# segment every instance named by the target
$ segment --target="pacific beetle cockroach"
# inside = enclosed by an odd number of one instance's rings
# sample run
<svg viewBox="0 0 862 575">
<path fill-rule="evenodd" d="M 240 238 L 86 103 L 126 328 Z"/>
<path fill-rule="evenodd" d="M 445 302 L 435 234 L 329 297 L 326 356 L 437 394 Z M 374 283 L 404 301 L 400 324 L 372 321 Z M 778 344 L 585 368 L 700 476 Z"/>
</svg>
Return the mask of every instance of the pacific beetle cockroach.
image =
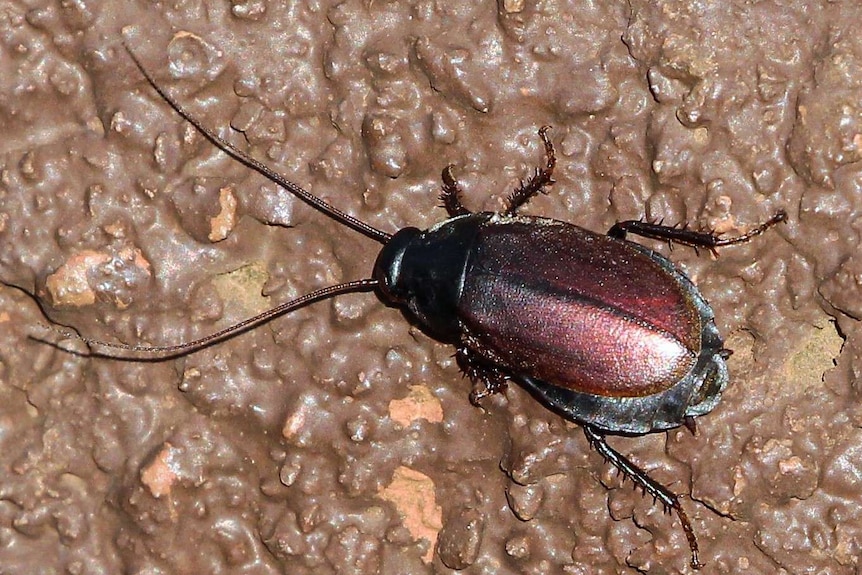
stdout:
<svg viewBox="0 0 862 575">
<path fill-rule="evenodd" d="M 384 303 L 400 308 L 409 319 L 440 341 L 455 345 L 458 365 L 475 384 L 469 399 L 476 405 L 484 397 L 501 391 L 513 380 L 555 412 L 582 425 L 589 442 L 620 471 L 679 517 L 691 550 L 691 566 L 700 567 L 696 536 L 678 497 L 608 445 L 604 433 L 640 434 L 691 424 L 692 419 L 713 410 L 728 382 L 727 356 L 710 307 L 693 283 L 665 257 L 625 238 L 628 233 L 709 250 L 745 242 L 787 218 L 783 210 L 742 236 L 722 240 L 717 234 L 638 221 L 619 222 L 604 236 L 565 222 L 518 214 L 518 209 L 552 182 L 556 154 L 545 127 L 538 131 L 546 149 L 546 164 L 516 190 L 501 213 L 472 213 L 460 202 L 460 190 L 449 166 L 443 172 L 442 202 L 450 217 L 425 231 L 408 226 L 391 235 L 343 212 L 291 182 L 206 128 L 161 88 L 132 53 L 132 58 L 153 88 L 185 119 L 230 156 L 260 173 L 332 219 L 382 244 L 371 277 L 322 288 L 209 336 L 188 343 L 160 347 L 114 344 L 82 337 L 85 342 L 109 349 L 176 356 L 219 341 L 310 303 L 347 293 L 375 291 Z"/>
</svg>

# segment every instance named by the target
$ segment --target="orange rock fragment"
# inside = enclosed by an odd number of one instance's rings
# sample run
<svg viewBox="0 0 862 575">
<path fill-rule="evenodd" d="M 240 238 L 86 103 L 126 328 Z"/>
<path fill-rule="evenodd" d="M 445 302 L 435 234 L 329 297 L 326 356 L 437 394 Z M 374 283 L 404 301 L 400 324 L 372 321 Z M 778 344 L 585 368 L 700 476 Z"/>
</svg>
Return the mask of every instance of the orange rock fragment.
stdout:
<svg viewBox="0 0 862 575">
<path fill-rule="evenodd" d="M 405 427 L 417 419 L 424 419 L 433 423 L 443 422 L 443 410 L 439 401 L 425 385 L 412 385 L 406 398 L 389 401 L 389 415 L 392 420 Z"/>
<path fill-rule="evenodd" d="M 401 466 L 394 471 L 392 483 L 379 492 L 380 497 L 393 503 L 398 511 L 404 518 L 404 525 L 415 539 L 425 538 L 431 543 L 423 558 L 423 562 L 430 563 L 432 559 L 439 531 L 442 529 L 442 507 L 437 504 L 434 483 L 428 476 L 407 467 Z"/>
<path fill-rule="evenodd" d="M 173 484 L 177 481 L 178 476 L 175 470 L 176 463 L 174 459 L 176 451 L 172 445 L 166 442 L 161 450 L 149 465 L 142 470 L 141 475 L 141 481 L 149 490 L 154 497 L 159 498 L 165 495 L 169 495 Z"/>
<path fill-rule="evenodd" d="M 46 287 L 51 296 L 54 307 L 80 307 L 94 304 L 96 300 L 96 294 L 89 284 L 87 275 L 98 266 L 105 264 L 111 259 L 109 255 L 92 250 L 84 250 L 72 256 L 54 273 L 47 278 Z"/>
</svg>

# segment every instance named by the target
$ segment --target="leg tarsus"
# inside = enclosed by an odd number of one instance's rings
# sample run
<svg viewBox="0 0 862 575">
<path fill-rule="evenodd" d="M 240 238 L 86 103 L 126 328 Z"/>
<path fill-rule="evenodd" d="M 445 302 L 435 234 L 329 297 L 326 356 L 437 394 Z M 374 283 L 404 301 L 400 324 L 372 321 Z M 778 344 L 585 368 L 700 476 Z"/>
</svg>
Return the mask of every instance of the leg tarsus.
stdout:
<svg viewBox="0 0 862 575">
<path fill-rule="evenodd" d="M 503 213 L 510 216 L 515 214 L 519 208 L 525 204 L 533 197 L 539 193 L 544 192 L 543 188 L 555 182 L 552 177 L 556 162 L 555 152 L 553 144 L 547 134 L 551 126 L 542 126 L 538 133 L 544 144 L 546 155 L 546 165 L 535 170 L 534 174 L 513 191 L 507 199 L 507 205 Z"/>
<path fill-rule="evenodd" d="M 652 495 L 655 502 L 660 502 L 667 512 L 674 512 L 680 520 L 690 548 L 691 556 L 691 565 L 693 569 L 698 569 L 703 566 L 698 557 L 699 548 L 693 528 L 681 504 L 678 496 L 654 480 L 644 471 L 610 446 L 606 441 L 604 435 L 596 428 L 590 425 L 583 425 L 584 432 L 591 446 L 619 471 L 626 477 L 630 479 L 646 494 Z"/>
<path fill-rule="evenodd" d="M 475 407 L 482 407 L 482 401 L 486 398 L 505 391 L 507 389 L 507 385 L 506 381 L 495 381 L 488 380 L 481 382 L 477 382 L 474 387 L 469 394 L 469 402 Z"/>
<path fill-rule="evenodd" d="M 746 242 L 755 237 L 762 234 L 771 227 L 781 222 L 786 222 L 787 218 L 787 214 L 785 210 L 781 209 L 765 222 L 745 234 L 731 238 L 719 239 L 714 247 L 722 247 Z"/>
</svg>

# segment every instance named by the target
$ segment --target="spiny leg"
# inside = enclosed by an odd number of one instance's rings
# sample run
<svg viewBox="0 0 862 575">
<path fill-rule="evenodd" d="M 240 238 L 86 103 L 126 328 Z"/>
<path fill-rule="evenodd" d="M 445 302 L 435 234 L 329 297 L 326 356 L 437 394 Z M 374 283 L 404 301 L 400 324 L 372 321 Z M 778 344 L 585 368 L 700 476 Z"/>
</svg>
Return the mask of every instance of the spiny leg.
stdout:
<svg viewBox="0 0 862 575">
<path fill-rule="evenodd" d="M 439 197 L 443 205 L 450 217 L 454 217 L 472 213 L 461 203 L 460 199 L 462 192 L 452 173 L 453 166 L 450 165 L 442 170 L 442 191 Z"/>
<path fill-rule="evenodd" d="M 668 512 L 672 510 L 678 517 L 681 523 L 691 551 L 691 565 L 693 569 L 698 569 L 703 566 L 698 557 L 699 548 L 693 528 L 679 500 L 678 496 L 654 480 L 644 471 L 610 446 L 601 432 L 593 426 L 583 425 L 584 432 L 591 446 L 609 462 L 642 489 L 644 493 L 652 495 L 655 501 L 659 501 Z"/>
<path fill-rule="evenodd" d="M 476 354 L 466 347 L 459 347 L 456 352 L 456 361 L 466 376 L 473 382 L 474 386 L 469 395 L 470 403 L 480 408 L 481 401 L 488 397 L 506 390 L 508 378 L 504 372 L 480 360 Z"/>
<path fill-rule="evenodd" d="M 542 126 L 538 133 L 544 144 L 546 153 L 546 165 L 542 168 L 537 168 L 534 174 L 513 191 L 507 199 L 507 205 L 503 213 L 510 216 L 515 214 L 519 208 L 525 204 L 533 197 L 542 191 L 544 187 L 554 183 L 552 176 L 556 162 L 555 153 L 553 144 L 547 135 L 550 126 Z"/>
<path fill-rule="evenodd" d="M 617 223 L 609 230 L 608 235 L 623 240 L 628 232 L 643 237 L 677 243 L 696 248 L 706 248 L 715 253 L 716 248 L 729 246 L 746 242 L 759 235 L 780 222 L 786 221 L 787 215 L 784 210 L 780 210 L 769 219 L 747 233 L 731 238 L 722 239 L 719 234 L 711 231 L 699 231 L 691 230 L 686 227 L 676 227 L 634 220 L 630 220 Z"/>
</svg>

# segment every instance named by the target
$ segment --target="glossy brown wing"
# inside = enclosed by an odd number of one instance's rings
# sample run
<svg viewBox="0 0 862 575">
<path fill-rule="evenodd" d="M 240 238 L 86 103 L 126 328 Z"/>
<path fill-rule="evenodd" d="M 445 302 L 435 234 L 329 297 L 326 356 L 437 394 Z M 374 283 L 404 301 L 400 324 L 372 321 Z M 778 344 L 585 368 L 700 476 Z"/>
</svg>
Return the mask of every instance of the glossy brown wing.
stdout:
<svg viewBox="0 0 862 575">
<path fill-rule="evenodd" d="M 689 291 L 695 288 L 680 283 L 649 256 L 631 244 L 561 222 L 539 218 L 501 218 L 481 231 L 468 267 L 458 309 L 473 351 L 493 362 L 509 366 L 513 370 L 571 390 L 610 396 L 644 396 L 669 388 L 692 368 L 700 348 L 701 323 Z"/>
</svg>

